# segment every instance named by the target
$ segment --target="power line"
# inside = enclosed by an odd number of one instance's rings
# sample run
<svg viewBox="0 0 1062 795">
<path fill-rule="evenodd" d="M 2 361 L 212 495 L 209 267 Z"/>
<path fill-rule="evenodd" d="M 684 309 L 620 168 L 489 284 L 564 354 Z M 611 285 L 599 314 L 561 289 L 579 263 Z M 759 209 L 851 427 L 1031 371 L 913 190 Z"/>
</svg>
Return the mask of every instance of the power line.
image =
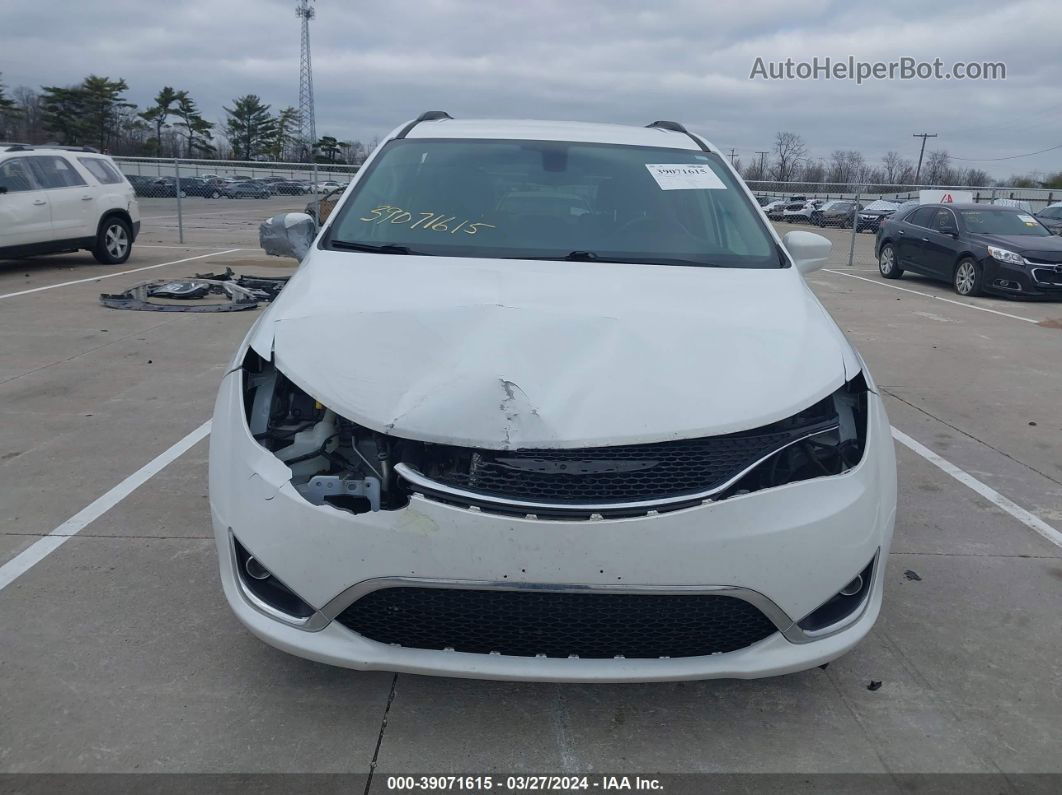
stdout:
<svg viewBox="0 0 1062 795">
<path fill-rule="evenodd" d="M 937 133 L 930 134 L 928 133 L 922 133 L 918 134 L 914 134 L 913 137 L 922 137 L 922 143 L 915 178 L 915 184 L 919 184 L 920 172 L 926 144 L 926 139 L 930 137 L 938 137 Z"/>
<path fill-rule="evenodd" d="M 1040 154 L 1062 148 L 1062 144 L 1033 152 L 996 158 L 965 158 L 952 156 L 950 159 L 971 162 L 995 162 L 1016 159 Z"/>
</svg>

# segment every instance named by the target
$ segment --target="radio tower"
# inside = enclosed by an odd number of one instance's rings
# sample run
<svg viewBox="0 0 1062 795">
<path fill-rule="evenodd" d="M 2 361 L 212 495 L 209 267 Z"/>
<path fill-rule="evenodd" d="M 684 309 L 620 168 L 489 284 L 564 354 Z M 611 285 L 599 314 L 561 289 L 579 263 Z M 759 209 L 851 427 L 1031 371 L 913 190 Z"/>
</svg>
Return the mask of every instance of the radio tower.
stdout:
<svg viewBox="0 0 1062 795">
<path fill-rule="evenodd" d="M 309 23 L 315 16 L 314 0 L 298 0 L 296 15 L 301 19 L 301 42 L 299 104 L 299 137 L 304 159 L 310 160 L 317 140 L 315 126 L 315 117 L 309 27 Z"/>
</svg>

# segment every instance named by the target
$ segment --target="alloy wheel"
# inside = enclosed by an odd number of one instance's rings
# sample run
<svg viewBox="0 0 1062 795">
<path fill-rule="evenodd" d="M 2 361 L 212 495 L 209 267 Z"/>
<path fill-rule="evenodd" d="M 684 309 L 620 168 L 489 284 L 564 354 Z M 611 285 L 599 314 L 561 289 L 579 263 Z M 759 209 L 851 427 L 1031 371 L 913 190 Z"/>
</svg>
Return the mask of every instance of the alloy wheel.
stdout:
<svg viewBox="0 0 1062 795">
<path fill-rule="evenodd" d="M 889 276 L 893 271 L 895 267 L 895 254 L 892 246 L 887 246 L 882 249 L 879 260 L 879 269 L 883 276 Z"/>
<path fill-rule="evenodd" d="M 105 248 L 109 255 L 117 259 L 124 257 L 129 245 L 128 237 L 124 227 L 119 224 L 112 224 L 107 229 L 105 233 L 104 244 Z"/>
<path fill-rule="evenodd" d="M 955 277 L 955 286 L 958 293 L 962 295 L 969 295 L 973 290 L 976 280 L 976 270 L 974 264 L 969 261 L 964 261 L 958 266 Z"/>
</svg>

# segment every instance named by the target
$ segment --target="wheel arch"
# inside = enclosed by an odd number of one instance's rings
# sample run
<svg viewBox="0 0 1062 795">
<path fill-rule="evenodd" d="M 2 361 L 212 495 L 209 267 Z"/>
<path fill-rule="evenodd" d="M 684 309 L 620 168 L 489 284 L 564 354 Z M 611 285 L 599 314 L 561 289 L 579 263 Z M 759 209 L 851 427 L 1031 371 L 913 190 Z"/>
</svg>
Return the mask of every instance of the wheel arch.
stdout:
<svg viewBox="0 0 1062 795">
<path fill-rule="evenodd" d="M 980 258 L 970 251 L 966 250 L 956 255 L 952 265 L 952 274 L 953 276 L 959 265 L 964 259 L 971 259 L 978 268 L 982 267 L 981 265 Z"/>
<path fill-rule="evenodd" d="M 134 228 L 134 223 L 130 215 L 126 210 L 119 208 L 113 208 L 104 212 L 101 216 L 97 226 L 97 237 L 102 230 L 103 226 L 107 220 L 116 217 L 126 222 L 129 225 L 131 232 Z"/>
</svg>

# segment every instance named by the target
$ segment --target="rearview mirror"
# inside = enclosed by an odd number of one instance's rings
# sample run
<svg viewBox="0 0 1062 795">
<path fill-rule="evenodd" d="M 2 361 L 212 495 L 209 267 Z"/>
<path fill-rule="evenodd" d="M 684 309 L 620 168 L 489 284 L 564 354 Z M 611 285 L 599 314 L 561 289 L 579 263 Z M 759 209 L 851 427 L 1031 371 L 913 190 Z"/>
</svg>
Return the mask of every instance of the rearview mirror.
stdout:
<svg viewBox="0 0 1062 795">
<path fill-rule="evenodd" d="M 798 270 L 803 274 L 809 273 L 823 266 L 832 251 L 832 244 L 830 240 L 821 235 L 804 231 L 791 231 L 782 238 L 783 245 L 792 258 Z"/>
<path fill-rule="evenodd" d="M 312 217 L 304 213 L 281 213 L 263 222 L 260 226 L 260 244 L 266 253 L 273 256 L 294 258 L 301 262 L 312 244 L 317 232 L 317 226 Z"/>
</svg>

